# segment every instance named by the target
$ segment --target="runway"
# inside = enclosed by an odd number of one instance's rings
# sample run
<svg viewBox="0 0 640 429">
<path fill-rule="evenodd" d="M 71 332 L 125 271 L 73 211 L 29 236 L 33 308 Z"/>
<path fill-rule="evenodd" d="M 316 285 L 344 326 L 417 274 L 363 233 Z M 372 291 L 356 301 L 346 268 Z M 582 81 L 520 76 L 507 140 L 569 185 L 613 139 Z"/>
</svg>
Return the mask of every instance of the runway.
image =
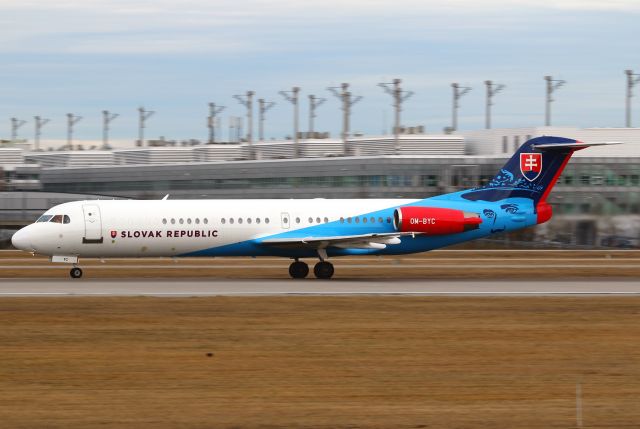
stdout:
<svg viewBox="0 0 640 429">
<path fill-rule="evenodd" d="M 388 296 L 565 296 L 581 295 L 588 296 L 599 295 L 640 295 L 640 283 L 636 281 L 620 280 L 523 281 L 519 280 L 510 281 L 426 280 L 372 280 L 362 279 L 325 281 L 312 279 L 302 280 L 183 280 L 70 280 L 5 280 L 0 283 L 0 297 L 49 297 L 72 296 L 144 296 L 167 297 L 226 296 Z"/>
</svg>

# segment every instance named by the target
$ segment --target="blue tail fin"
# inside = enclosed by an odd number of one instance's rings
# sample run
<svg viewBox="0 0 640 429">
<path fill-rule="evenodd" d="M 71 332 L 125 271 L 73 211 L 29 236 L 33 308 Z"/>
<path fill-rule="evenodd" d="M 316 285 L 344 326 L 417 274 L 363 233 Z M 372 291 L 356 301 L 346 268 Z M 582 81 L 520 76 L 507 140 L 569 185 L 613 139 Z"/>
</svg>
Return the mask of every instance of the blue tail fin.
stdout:
<svg viewBox="0 0 640 429">
<path fill-rule="evenodd" d="M 545 136 L 532 139 L 524 143 L 508 162 L 501 169 L 499 173 L 486 185 L 480 188 L 473 189 L 462 194 L 462 198 L 475 201 L 481 200 L 494 202 L 513 197 L 529 198 L 533 200 L 534 206 L 545 201 L 550 192 L 574 151 L 580 149 L 580 142 L 570 139 L 558 137 L 549 137 Z"/>
</svg>

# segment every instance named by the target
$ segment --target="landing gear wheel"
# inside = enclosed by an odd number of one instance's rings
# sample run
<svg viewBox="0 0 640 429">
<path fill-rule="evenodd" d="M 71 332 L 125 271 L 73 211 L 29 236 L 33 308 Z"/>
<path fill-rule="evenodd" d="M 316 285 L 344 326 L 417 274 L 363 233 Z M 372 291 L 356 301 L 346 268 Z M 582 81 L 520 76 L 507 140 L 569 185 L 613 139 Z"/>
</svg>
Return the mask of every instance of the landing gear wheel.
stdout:
<svg viewBox="0 0 640 429">
<path fill-rule="evenodd" d="M 70 270 L 70 276 L 73 278 L 78 278 L 82 277 L 83 272 L 82 271 L 80 268 L 75 267 Z"/>
<path fill-rule="evenodd" d="M 314 272 L 315 276 L 319 279 L 330 279 L 334 273 L 334 269 L 333 265 L 329 262 L 325 261 L 321 261 L 316 264 L 314 268 Z"/>
<path fill-rule="evenodd" d="M 289 273 L 292 278 L 297 279 L 302 279 L 307 276 L 309 272 L 309 268 L 307 264 L 303 262 L 297 261 L 291 264 L 289 268 Z"/>
</svg>

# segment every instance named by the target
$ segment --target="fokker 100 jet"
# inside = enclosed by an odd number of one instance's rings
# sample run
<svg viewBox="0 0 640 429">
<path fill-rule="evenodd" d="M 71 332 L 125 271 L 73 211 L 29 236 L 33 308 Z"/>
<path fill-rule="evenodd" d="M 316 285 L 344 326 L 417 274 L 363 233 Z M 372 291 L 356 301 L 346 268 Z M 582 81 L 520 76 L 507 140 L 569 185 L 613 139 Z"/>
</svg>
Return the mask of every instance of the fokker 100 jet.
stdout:
<svg viewBox="0 0 640 429">
<path fill-rule="evenodd" d="M 561 137 L 539 137 L 526 141 L 490 182 L 481 187 L 423 199 L 394 199 L 214 200 L 99 200 L 70 202 L 53 207 L 33 223 L 16 232 L 11 239 L 14 247 L 35 254 L 48 255 L 52 261 L 73 264 L 70 274 L 73 278 L 82 277 L 78 258 L 141 257 L 279 256 L 293 259 L 288 273 L 294 278 L 305 278 L 310 270 L 302 258 L 318 258 L 313 271 L 317 278 L 330 279 L 335 270 L 329 259 L 346 255 L 392 255 L 422 252 L 488 236 L 495 233 L 512 231 L 549 221 L 553 213 L 547 197 L 574 151 L 605 143 L 586 143 Z"/>
</svg>

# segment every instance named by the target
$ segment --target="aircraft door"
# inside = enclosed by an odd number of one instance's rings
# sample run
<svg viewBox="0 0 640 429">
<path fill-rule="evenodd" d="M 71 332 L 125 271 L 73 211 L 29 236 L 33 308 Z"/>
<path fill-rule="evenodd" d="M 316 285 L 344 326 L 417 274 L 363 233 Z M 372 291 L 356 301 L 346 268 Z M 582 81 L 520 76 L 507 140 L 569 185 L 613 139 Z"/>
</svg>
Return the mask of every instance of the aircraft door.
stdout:
<svg viewBox="0 0 640 429">
<path fill-rule="evenodd" d="M 283 229 L 289 229 L 290 227 L 290 220 L 289 213 L 281 213 L 281 224 Z"/>
<path fill-rule="evenodd" d="M 85 229 L 85 233 L 83 239 L 83 243 L 103 243 L 101 215 L 99 206 L 94 204 L 88 204 L 83 206 L 83 210 Z"/>
</svg>

